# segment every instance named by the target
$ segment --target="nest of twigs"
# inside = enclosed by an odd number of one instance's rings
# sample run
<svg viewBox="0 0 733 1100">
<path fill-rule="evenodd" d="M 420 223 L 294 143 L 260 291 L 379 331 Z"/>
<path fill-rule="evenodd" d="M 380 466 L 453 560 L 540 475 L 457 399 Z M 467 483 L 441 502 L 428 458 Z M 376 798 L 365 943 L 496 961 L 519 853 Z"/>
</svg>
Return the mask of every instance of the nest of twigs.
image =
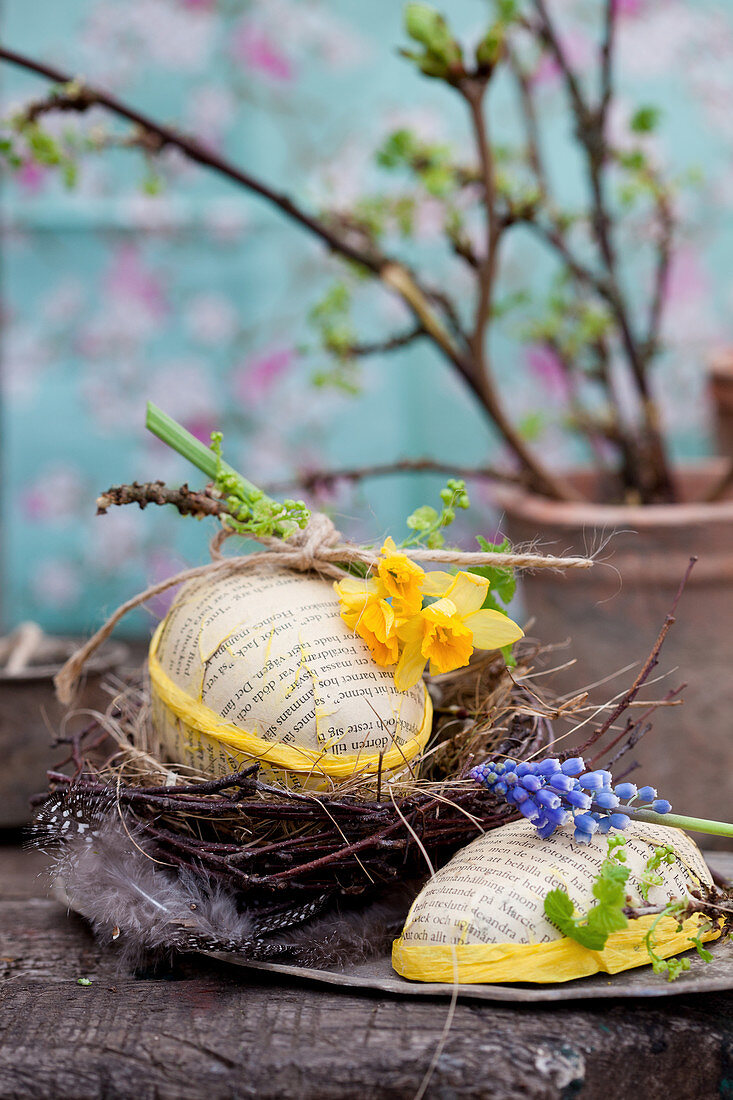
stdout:
<svg viewBox="0 0 733 1100">
<path fill-rule="evenodd" d="M 72 775 L 50 772 L 51 794 L 37 799 L 43 805 L 69 795 L 116 805 L 127 822 L 143 832 L 149 852 L 168 865 L 204 873 L 256 906 L 290 906 L 313 896 L 370 894 L 407 877 L 420 877 L 483 832 L 511 820 L 516 812 L 467 778 L 470 767 L 492 755 L 509 755 L 518 760 L 545 753 L 553 743 L 552 718 L 559 708 L 530 687 L 535 652 L 529 646 L 512 673 L 497 656 L 480 658 L 468 667 L 433 680 L 429 685 L 435 706 L 434 732 L 425 752 L 398 781 L 356 777 L 325 792 L 308 793 L 261 781 L 257 765 L 215 780 L 158 756 L 149 713 L 149 695 L 144 679 L 119 687 L 106 714 L 97 714 L 87 728 L 71 740 L 69 763 L 75 767 Z"/>
<path fill-rule="evenodd" d="M 101 938 L 115 942 L 124 931 L 128 962 L 156 950 L 223 949 L 262 959 L 277 957 L 329 966 L 383 948 L 398 930 L 409 902 L 427 876 L 478 835 L 515 819 L 518 812 L 469 778 L 472 766 L 496 755 L 521 760 L 550 755 L 562 758 L 592 748 L 592 764 L 614 763 L 646 733 L 655 702 L 635 713 L 628 711 L 656 663 L 669 619 L 632 686 L 602 707 L 589 706 L 585 691 L 572 698 L 552 699 L 535 667 L 549 654 L 525 642 L 511 671 L 498 655 L 483 655 L 464 669 L 427 681 L 434 702 L 434 729 L 425 751 L 398 778 L 356 776 L 323 792 L 296 791 L 261 780 L 256 765 L 215 780 L 160 755 L 150 717 L 150 697 L 145 678 L 109 686 L 113 700 L 105 714 L 95 713 L 84 730 L 58 740 L 68 745 L 68 756 L 49 776 L 50 791 L 37 797 L 35 844 L 53 853 L 53 869 L 64 885 L 69 904 L 87 916 Z M 342 944 L 347 930 L 346 955 L 324 953 L 324 944 Z"/>
</svg>

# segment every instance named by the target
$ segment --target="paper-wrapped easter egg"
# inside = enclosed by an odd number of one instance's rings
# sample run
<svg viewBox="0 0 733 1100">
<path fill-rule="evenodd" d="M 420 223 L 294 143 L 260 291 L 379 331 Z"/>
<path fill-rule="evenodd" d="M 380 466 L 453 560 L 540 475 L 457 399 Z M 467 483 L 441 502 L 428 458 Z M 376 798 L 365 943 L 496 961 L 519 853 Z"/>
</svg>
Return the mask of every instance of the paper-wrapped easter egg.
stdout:
<svg viewBox="0 0 733 1100">
<path fill-rule="evenodd" d="M 560 933 L 544 916 L 543 901 L 548 892 L 560 886 L 567 891 L 578 913 L 586 913 L 594 903 L 591 887 L 607 854 L 606 838 L 597 834 L 587 846 L 575 842 L 571 831 L 557 830 L 549 839 L 541 840 L 530 822 L 523 819 L 487 833 L 462 850 L 428 882 L 412 906 L 401 937 L 394 943 L 392 965 L 406 979 L 450 983 L 561 982 L 601 972 L 614 973 L 650 962 L 644 939 L 655 916 L 644 916 L 629 921 L 628 928 L 610 935 L 603 950 L 592 951 Z M 624 830 L 626 863 L 631 872 L 626 891 L 640 905 L 637 882 L 656 846 L 671 844 L 678 859 L 658 869 L 664 883 L 649 890 L 649 904 L 658 905 L 685 894 L 689 887 L 713 881 L 697 846 L 679 829 L 633 822 Z M 664 917 L 654 930 L 655 950 L 662 958 L 690 949 L 700 919 L 697 915 L 688 919 L 680 932 L 674 918 Z M 701 938 L 712 939 L 718 934 L 710 931 Z"/>
<path fill-rule="evenodd" d="M 149 653 L 153 727 L 167 760 L 192 766 L 208 775 L 222 776 L 259 760 L 265 775 L 291 785 L 323 788 L 357 774 L 386 776 L 402 769 L 424 748 L 431 728 L 432 708 L 422 682 L 404 693 L 396 690 L 392 670 L 378 667 L 364 642 L 342 621 L 338 598 L 330 582 L 308 575 L 282 570 L 197 579 L 184 587 L 154 635 Z"/>
</svg>

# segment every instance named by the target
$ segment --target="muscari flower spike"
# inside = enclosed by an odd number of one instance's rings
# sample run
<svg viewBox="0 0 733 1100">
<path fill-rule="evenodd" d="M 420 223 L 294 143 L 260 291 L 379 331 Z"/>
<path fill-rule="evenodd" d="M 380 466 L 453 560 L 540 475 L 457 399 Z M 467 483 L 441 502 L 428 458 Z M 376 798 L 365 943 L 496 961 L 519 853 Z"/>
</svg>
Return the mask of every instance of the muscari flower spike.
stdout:
<svg viewBox="0 0 733 1100">
<path fill-rule="evenodd" d="M 670 813 L 671 805 L 667 800 L 657 798 L 657 791 L 648 785 L 638 789 L 634 783 L 621 782 L 612 787 L 612 774 L 605 770 L 587 770 L 583 757 L 574 757 L 561 761 L 555 758 L 519 763 L 511 759 L 491 760 L 477 766 L 469 773 L 470 777 L 493 793 L 502 796 L 534 825 L 540 838 L 547 839 L 558 828 L 573 824 L 575 841 L 588 844 L 594 834 L 626 829 L 631 819 L 624 809 L 650 809 L 660 814 Z"/>
</svg>

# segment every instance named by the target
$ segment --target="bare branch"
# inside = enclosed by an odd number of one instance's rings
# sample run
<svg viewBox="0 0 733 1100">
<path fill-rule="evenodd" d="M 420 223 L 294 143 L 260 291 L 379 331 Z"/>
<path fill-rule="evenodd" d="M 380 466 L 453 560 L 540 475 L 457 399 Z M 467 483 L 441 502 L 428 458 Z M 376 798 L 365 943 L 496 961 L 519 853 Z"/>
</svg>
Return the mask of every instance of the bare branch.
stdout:
<svg viewBox="0 0 733 1100">
<path fill-rule="evenodd" d="M 488 466 L 478 467 L 466 467 L 425 459 L 404 459 L 391 463 L 352 468 L 313 470 L 303 471 L 289 479 L 266 487 L 268 493 L 280 493 L 296 487 L 309 492 L 331 488 L 338 481 L 356 482 L 404 473 L 410 474 L 421 473 L 438 473 L 467 480 L 492 480 L 507 483 L 526 484 L 527 477 Z"/>
<path fill-rule="evenodd" d="M 553 54 L 560 69 L 576 116 L 576 134 L 585 154 L 591 198 L 591 223 L 597 247 L 607 273 L 606 297 L 618 327 L 627 362 L 639 394 L 644 434 L 644 462 L 638 467 L 643 478 L 638 486 L 645 500 L 673 500 L 674 492 L 660 431 L 657 413 L 647 376 L 648 358 L 634 332 L 629 310 L 618 275 L 614 245 L 611 233 L 611 220 L 606 203 L 604 170 L 610 157 L 605 134 L 606 115 L 612 92 L 612 62 L 615 18 L 613 0 L 607 0 L 604 37 L 601 49 L 602 73 L 602 97 L 599 107 L 594 110 L 589 107 L 582 92 L 579 81 L 568 61 L 558 35 L 554 28 L 544 0 L 532 0 L 539 19 L 537 31 Z"/>
<path fill-rule="evenodd" d="M 96 104 L 131 122 L 155 142 L 155 152 L 172 145 L 194 162 L 208 167 L 263 198 L 321 240 L 334 252 L 368 270 L 405 301 L 426 333 L 441 350 L 474 394 L 528 473 L 537 491 L 558 499 L 571 499 L 574 493 L 553 476 L 531 452 L 506 417 L 483 369 L 482 352 L 476 358 L 475 349 L 480 343 L 490 310 L 490 286 L 493 276 L 500 224 L 492 213 L 490 231 L 492 242 L 483 277 L 477 321 L 480 338 L 467 351 L 456 345 L 453 337 L 433 308 L 433 302 L 443 307 L 444 314 L 454 334 L 463 335 L 457 310 L 444 294 L 423 287 L 415 275 L 405 264 L 380 252 L 373 243 L 358 235 L 356 242 L 334 230 L 328 221 L 306 212 L 287 195 L 279 192 L 194 139 L 181 134 L 171 127 L 157 122 L 102 90 L 87 87 L 74 109 Z M 55 68 L 1 47 L 0 58 L 67 87 L 74 85 L 68 75 Z M 484 128 L 479 138 L 483 168 L 490 163 L 491 154 Z M 493 174 L 490 170 L 484 177 L 488 186 L 487 199 L 493 211 Z M 481 115 L 480 98 L 477 105 Z"/>
<path fill-rule="evenodd" d="M 519 92 L 519 99 L 525 126 L 528 163 L 534 174 L 542 195 L 547 199 L 549 191 L 542 155 L 538 121 L 534 96 L 531 83 L 516 54 L 512 49 L 507 48 L 507 62 L 516 80 Z"/>
<path fill-rule="evenodd" d="M 478 298 L 472 341 L 476 363 L 482 363 L 485 329 L 491 312 L 491 300 L 497 267 L 499 241 L 503 230 L 503 225 L 498 213 L 493 156 L 487 133 L 487 125 L 483 104 L 486 85 L 484 81 L 464 81 L 460 88 L 468 104 L 479 158 L 486 227 L 485 238 L 485 254 L 478 266 L 479 283 Z"/>
<path fill-rule="evenodd" d="M 364 357 L 380 353 L 385 353 L 405 347 L 422 336 L 426 335 L 425 330 L 422 325 L 417 325 L 410 329 L 381 341 L 358 343 L 349 346 L 345 351 L 346 356 L 359 357 Z"/>
<path fill-rule="evenodd" d="M 605 9 L 603 38 L 601 48 L 601 87 L 599 117 L 601 129 L 605 131 L 605 123 L 612 96 L 612 72 L 617 14 L 619 6 L 617 0 L 606 0 Z"/>
<path fill-rule="evenodd" d="M 57 99 L 57 107 L 68 101 L 68 109 L 85 110 L 94 105 L 98 105 L 131 122 L 155 140 L 155 152 L 169 146 L 176 147 L 192 161 L 215 171 L 259 195 L 323 241 L 332 251 L 370 271 L 399 294 L 415 313 L 426 331 L 458 369 L 468 384 L 475 390 L 474 382 L 452 341 L 431 308 L 427 293 L 420 285 L 414 273 L 398 261 L 384 254 L 362 238 L 356 244 L 349 236 L 338 233 L 327 221 L 303 210 L 288 195 L 279 192 L 201 143 L 141 113 L 104 91 L 75 82 L 62 71 L 13 51 L 0 47 L 0 58 L 36 73 L 65 87 L 79 89 L 74 93 L 62 92 Z"/>
<path fill-rule="evenodd" d="M 137 504 L 142 510 L 149 504 L 174 506 L 181 515 L 190 515 L 200 518 L 207 516 L 221 517 L 227 515 L 237 516 L 237 510 L 228 505 L 226 501 L 214 496 L 209 489 L 194 492 L 185 484 L 175 489 L 168 487 L 161 481 L 146 483 L 135 483 L 112 487 L 97 498 L 97 515 L 104 515 L 110 507 L 131 504 Z"/>
<path fill-rule="evenodd" d="M 645 363 L 650 363 L 659 349 L 660 341 L 662 314 L 668 285 L 675 225 L 671 204 L 669 197 L 660 186 L 656 198 L 658 229 L 657 252 L 652 300 L 650 306 L 644 350 Z"/>
<path fill-rule="evenodd" d="M 454 253 L 461 258 L 472 268 L 477 271 L 480 266 L 480 261 L 468 237 L 459 231 L 451 228 L 446 228 L 446 234 L 451 244 Z"/>
</svg>

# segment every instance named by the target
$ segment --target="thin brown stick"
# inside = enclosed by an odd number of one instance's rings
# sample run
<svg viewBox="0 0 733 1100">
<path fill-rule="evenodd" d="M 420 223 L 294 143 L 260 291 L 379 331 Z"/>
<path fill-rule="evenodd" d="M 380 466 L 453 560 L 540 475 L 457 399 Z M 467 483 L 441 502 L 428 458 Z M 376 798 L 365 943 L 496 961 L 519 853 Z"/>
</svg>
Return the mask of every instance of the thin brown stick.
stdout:
<svg viewBox="0 0 733 1100">
<path fill-rule="evenodd" d="M 663 311 L 669 280 L 675 225 L 669 198 L 666 194 L 660 191 L 656 203 L 659 229 L 653 291 L 643 352 L 646 363 L 650 362 L 659 350 L 662 318 Z"/>
<path fill-rule="evenodd" d="M 137 504 L 142 510 L 150 504 L 161 506 L 173 505 L 181 515 L 191 515 L 196 517 L 213 516 L 237 516 L 237 509 L 225 501 L 213 496 L 208 490 L 196 491 L 190 490 L 187 483 L 175 489 L 167 486 L 163 481 L 135 483 L 111 487 L 97 498 L 97 515 L 105 515 L 110 507 Z"/>
<path fill-rule="evenodd" d="M 545 198 L 549 198 L 549 187 L 542 154 L 540 134 L 536 107 L 532 85 L 515 52 L 508 46 L 507 51 L 507 62 L 515 78 L 519 92 L 519 100 L 525 127 L 527 154 L 528 163 L 534 174 L 538 187 Z"/>
<path fill-rule="evenodd" d="M 653 670 L 658 665 L 659 655 L 667 635 L 675 621 L 675 613 L 692 570 L 698 559 L 694 555 L 690 560 L 668 613 L 648 657 L 631 686 L 611 712 L 601 726 L 596 729 L 587 740 L 575 750 L 580 755 L 592 745 L 598 742 L 628 707 L 629 703 L 633 701 Z"/>
<path fill-rule="evenodd" d="M 591 224 L 598 249 L 608 276 L 606 297 L 617 324 L 629 369 L 639 394 L 645 437 L 647 475 L 640 487 L 644 499 L 673 500 L 674 493 L 658 422 L 658 416 L 651 392 L 646 370 L 648 363 L 634 332 L 628 307 L 618 276 L 615 251 L 605 193 L 605 168 L 609 159 L 605 135 L 606 116 L 611 93 L 613 30 L 617 5 L 607 0 L 604 42 L 602 49 L 602 97 L 600 106 L 594 111 L 588 105 L 550 17 L 544 0 L 532 0 L 540 21 L 538 31 L 555 58 L 560 69 L 576 116 L 576 133 L 584 151 L 591 198 Z"/>
<path fill-rule="evenodd" d="M 473 330 L 469 340 L 472 351 L 472 374 L 483 403 L 503 437 L 535 482 L 539 477 L 543 493 L 555 499 L 582 499 L 579 493 L 567 484 L 558 480 L 546 470 L 538 467 L 530 450 L 505 413 L 491 372 L 486 345 L 486 329 L 491 313 L 492 299 L 498 268 L 498 250 L 504 226 L 497 210 L 495 177 L 492 151 L 488 136 L 484 104 L 486 80 L 467 78 L 457 85 L 468 106 L 474 138 L 478 149 L 485 220 L 485 256 L 479 261 L 477 302 Z"/>
<path fill-rule="evenodd" d="M 277 494 L 295 488 L 311 492 L 330 487 L 339 481 L 357 482 L 370 479 L 405 474 L 438 473 L 467 480 L 486 480 L 526 485 L 526 476 L 489 466 L 466 467 L 424 458 L 414 459 L 402 459 L 395 462 L 358 467 L 311 470 L 304 470 L 291 478 L 266 486 L 265 492 Z"/>
<path fill-rule="evenodd" d="M 628 739 L 616 756 L 608 760 L 608 766 L 614 763 L 635 745 L 642 735 L 641 731 L 651 716 L 661 706 L 670 705 L 683 702 L 675 698 L 685 689 L 688 684 L 684 683 L 668 692 L 662 700 L 650 703 L 639 717 L 633 720 L 629 719 L 627 725 L 620 734 L 594 756 L 588 763 L 589 768 L 594 768 L 601 758 L 608 758 L 608 754 L 627 737 Z M 626 707 L 632 707 L 644 705 L 630 700 Z M 652 727 L 647 726 L 644 732 Z"/>
<path fill-rule="evenodd" d="M 617 19 L 618 4 L 616 0 L 606 0 L 605 6 L 603 39 L 600 52 L 601 58 L 601 82 L 599 115 L 601 127 L 604 128 L 612 97 L 612 71 Z"/>
<path fill-rule="evenodd" d="M 380 341 L 357 343 L 350 345 L 345 351 L 346 356 L 357 357 L 364 357 L 376 354 L 389 352 L 403 348 L 426 334 L 423 324 L 418 324 L 406 331 Z"/>
</svg>

